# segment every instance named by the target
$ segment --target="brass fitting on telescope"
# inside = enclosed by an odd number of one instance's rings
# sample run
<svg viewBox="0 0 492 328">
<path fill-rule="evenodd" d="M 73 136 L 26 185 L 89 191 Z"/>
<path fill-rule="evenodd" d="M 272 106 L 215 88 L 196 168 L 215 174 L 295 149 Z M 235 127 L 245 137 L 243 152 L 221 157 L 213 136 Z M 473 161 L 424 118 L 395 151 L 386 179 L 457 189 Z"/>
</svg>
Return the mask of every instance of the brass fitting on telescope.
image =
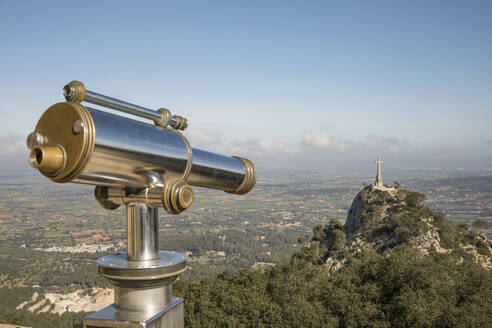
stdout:
<svg viewBox="0 0 492 328">
<path fill-rule="evenodd" d="M 177 130 L 185 130 L 188 126 L 188 120 L 182 116 L 174 115 L 173 117 L 175 120 L 175 124 L 172 120 L 170 123 L 170 126 Z"/>
<path fill-rule="evenodd" d="M 27 139 L 27 144 L 31 151 L 29 158 L 29 162 L 32 167 L 37 169 L 44 175 L 56 182 L 67 182 L 76 178 L 83 170 L 87 164 L 94 147 L 95 131 L 93 120 L 88 111 L 82 105 L 72 102 L 66 102 L 53 105 L 43 114 L 38 123 L 34 132 L 29 135 Z"/>
<path fill-rule="evenodd" d="M 165 108 L 159 108 L 157 111 L 161 113 L 162 115 L 160 119 L 161 120 L 156 120 L 154 121 L 155 125 L 165 128 L 168 126 L 172 116 L 170 110 L 169 110 Z"/>
<path fill-rule="evenodd" d="M 63 93 L 67 101 L 75 102 L 80 103 L 80 102 L 84 101 L 86 94 L 86 90 L 84 85 L 82 82 L 74 80 L 65 85 L 63 89 Z"/>
<path fill-rule="evenodd" d="M 95 197 L 99 204 L 105 209 L 110 210 L 114 210 L 124 203 L 121 201 L 123 198 L 123 189 L 119 188 L 111 188 L 103 186 L 96 186 L 94 192 Z"/>
<path fill-rule="evenodd" d="M 180 179 L 175 179 L 166 183 L 162 191 L 161 197 L 163 206 L 169 214 L 178 214 L 186 209 L 191 206 L 194 200 L 194 193 L 192 188 L 184 181 Z"/>
<path fill-rule="evenodd" d="M 185 130 L 188 126 L 188 120 L 185 118 L 181 116 L 177 115 L 172 115 L 170 111 L 171 110 L 169 110 L 165 108 L 159 108 L 157 111 L 162 114 L 160 119 L 156 120 L 154 120 L 155 125 L 159 126 L 163 128 L 167 128 L 169 126 L 174 129 L 179 130 Z"/>
<path fill-rule="evenodd" d="M 231 156 L 234 158 L 238 159 L 243 165 L 245 169 L 245 176 L 243 181 L 241 185 L 233 191 L 229 191 L 229 193 L 231 193 L 241 195 L 245 194 L 252 190 L 256 183 L 257 177 L 257 173 L 255 165 L 249 160 L 248 159 L 236 156 Z"/>
<path fill-rule="evenodd" d="M 55 146 L 46 146 L 36 147 L 32 149 L 29 158 L 29 162 L 32 167 L 38 169 L 44 174 L 48 176 L 57 176 L 61 172 L 62 172 L 67 162 L 65 149 L 60 144 Z"/>
</svg>

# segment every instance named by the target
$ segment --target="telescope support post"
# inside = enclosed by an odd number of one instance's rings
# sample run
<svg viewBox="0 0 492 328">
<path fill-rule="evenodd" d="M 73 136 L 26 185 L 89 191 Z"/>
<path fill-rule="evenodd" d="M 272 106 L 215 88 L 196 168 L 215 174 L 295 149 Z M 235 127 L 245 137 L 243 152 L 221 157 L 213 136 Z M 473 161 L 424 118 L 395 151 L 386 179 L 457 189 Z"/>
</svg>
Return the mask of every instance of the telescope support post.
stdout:
<svg viewBox="0 0 492 328">
<path fill-rule="evenodd" d="M 110 280 L 114 287 L 114 304 L 84 318 L 84 328 L 98 327 L 171 328 L 184 328 L 184 310 L 183 299 L 172 297 L 172 283 L 178 275 L 185 271 L 187 258 L 185 254 L 167 251 L 158 251 L 158 209 L 150 207 L 142 202 L 129 202 L 126 207 L 128 244 L 126 253 L 121 253 L 105 256 L 98 259 L 99 273 L 104 277 Z"/>
<path fill-rule="evenodd" d="M 152 208 L 143 203 L 130 203 L 126 205 L 127 229 L 127 249 L 128 259 L 137 261 L 144 260 L 153 260 L 158 258 L 158 208 Z"/>
</svg>

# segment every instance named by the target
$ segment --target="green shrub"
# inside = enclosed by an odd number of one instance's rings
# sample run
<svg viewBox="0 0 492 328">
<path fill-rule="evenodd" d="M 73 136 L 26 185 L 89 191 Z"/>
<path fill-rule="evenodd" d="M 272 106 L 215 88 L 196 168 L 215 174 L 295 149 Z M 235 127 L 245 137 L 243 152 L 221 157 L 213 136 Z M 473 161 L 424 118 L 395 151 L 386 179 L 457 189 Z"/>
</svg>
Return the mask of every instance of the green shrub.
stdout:
<svg viewBox="0 0 492 328">
<path fill-rule="evenodd" d="M 491 255 L 490 251 L 485 242 L 480 239 L 477 238 L 475 244 L 475 245 L 477 248 L 477 252 L 482 255 L 489 256 Z"/>
</svg>

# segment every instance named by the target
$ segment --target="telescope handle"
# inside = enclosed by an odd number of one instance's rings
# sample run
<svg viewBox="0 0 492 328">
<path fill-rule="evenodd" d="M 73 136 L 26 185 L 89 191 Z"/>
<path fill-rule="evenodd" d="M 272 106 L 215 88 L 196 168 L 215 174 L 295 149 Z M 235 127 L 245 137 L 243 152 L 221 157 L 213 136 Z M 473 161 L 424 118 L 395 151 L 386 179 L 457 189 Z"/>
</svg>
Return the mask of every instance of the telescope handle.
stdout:
<svg viewBox="0 0 492 328">
<path fill-rule="evenodd" d="M 157 125 L 165 128 L 165 127 L 169 126 L 177 130 L 185 130 L 188 125 L 187 119 L 181 116 L 176 115 L 172 115 L 169 109 L 161 108 L 157 111 L 110 97 L 91 91 L 86 89 L 84 84 L 79 81 L 73 81 L 64 86 L 63 91 L 66 100 L 79 103 L 86 102 L 98 105 L 146 119 L 152 120 Z"/>
</svg>

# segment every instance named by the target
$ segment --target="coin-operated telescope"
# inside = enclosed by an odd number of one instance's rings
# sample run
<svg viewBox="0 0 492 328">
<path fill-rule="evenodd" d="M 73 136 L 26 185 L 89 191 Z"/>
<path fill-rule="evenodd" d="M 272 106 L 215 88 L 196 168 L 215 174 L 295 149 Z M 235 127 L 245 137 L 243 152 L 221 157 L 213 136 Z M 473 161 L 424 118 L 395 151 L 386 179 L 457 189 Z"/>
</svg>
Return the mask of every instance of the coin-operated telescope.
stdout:
<svg viewBox="0 0 492 328">
<path fill-rule="evenodd" d="M 255 186 L 257 175 L 255 167 L 251 161 L 240 157 L 230 157 L 194 148 L 180 131 L 186 129 L 188 122 L 184 117 L 174 115 L 167 109 L 161 108 L 156 111 L 86 90 L 82 82 L 72 81 L 62 89 L 67 102 L 58 103 L 48 108 L 41 117 L 34 131 L 28 136 L 27 143 L 30 150 L 29 161 L 31 166 L 53 181 L 62 183 L 69 182 L 95 185 L 95 197 L 104 209 L 113 210 L 122 205 L 126 205 L 127 237 L 127 252 L 98 258 L 99 273 L 113 283 L 115 291 L 114 304 L 86 317 L 84 321 L 84 327 L 184 327 L 183 300 L 172 296 L 172 283 L 180 273 L 185 272 L 187 259 L 186 254 L 158 250 L 158 207 L 162 206 L 170 214 L 178 214 L 192 205 L 194 198 L 193 186 L 197 186 L 221 190 L 239 195 L 247 193 Z M 81 102 L 87 102 L 153 121 L 149 124 L 85 106 Z"/>
</svg>

